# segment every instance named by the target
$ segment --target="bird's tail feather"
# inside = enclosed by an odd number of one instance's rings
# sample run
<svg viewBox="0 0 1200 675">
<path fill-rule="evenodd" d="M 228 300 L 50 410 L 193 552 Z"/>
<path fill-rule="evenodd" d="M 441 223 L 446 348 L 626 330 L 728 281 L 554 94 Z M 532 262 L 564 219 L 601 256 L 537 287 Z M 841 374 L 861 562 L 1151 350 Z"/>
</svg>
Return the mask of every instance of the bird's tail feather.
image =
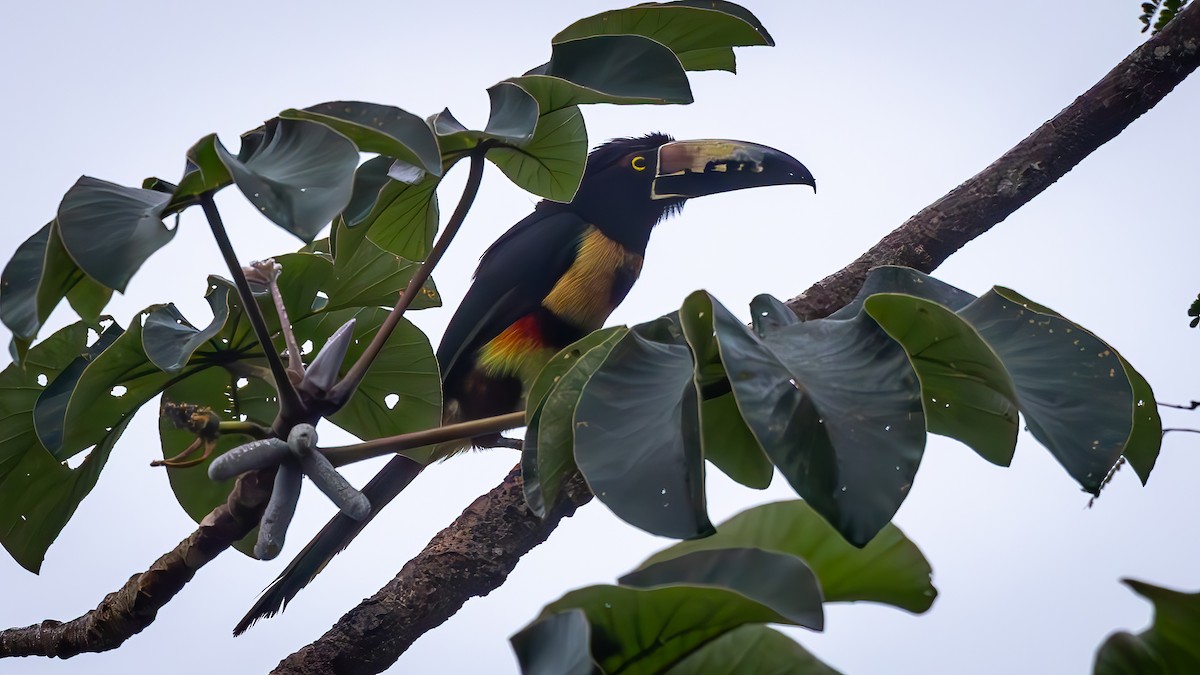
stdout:
<svg viewBox="0 0 1200 675">
<path fill-rule="evenodd" d="M 239 635 L 260 619 L 270 617 L 283 610 L 299 591 L 309 584 L 333 557 L 343 550 L 379 511 L 403 490 L 425 468 L 421 464 L 403 456 L 395 456 L 362 490 L 372 507 L 369 515 L 362 521 L 356 521 L 340 513 L 334 517 L 271 584 L 234 628 L 234 636 Z"/>
</svg>

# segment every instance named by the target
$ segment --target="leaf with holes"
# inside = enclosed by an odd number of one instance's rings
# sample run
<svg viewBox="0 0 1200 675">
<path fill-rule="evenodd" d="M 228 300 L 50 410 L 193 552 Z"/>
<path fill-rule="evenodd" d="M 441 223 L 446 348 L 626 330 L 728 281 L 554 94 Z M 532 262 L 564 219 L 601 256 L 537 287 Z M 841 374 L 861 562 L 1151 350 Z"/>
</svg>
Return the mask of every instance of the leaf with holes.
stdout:
<svg viewBox="0 0 1200 675">
<path fill-rule="evenodd" d="M 357 101 L 333 101 L 312 106 L 302 110 L 290 109 L 281 113 L 280 118 L 305 120 L 325 125 L 350 139 L 361 152 L 373 153 L 402 160 L 417 166 L 436 177 L 442 174 L 442 165 L 436 138 L 423 119 L 398 107 Z"/>
<path fill-rule="evenodd" d="M 64 248 L 79 267 L 91 278 L 109 288 L 124 292 L 130 279 L 150 256 L 174 237 L 176 230 L 165 227 L 161 218 L 170 196 L 157 191 L 126 187 L 83 175 L 64 196 L 58 211 L 58 231 Z"/>
<path fill-rule="evenodd" d="M 744 8 L 731 2 L 705 0 L 700 2 L 646 3 L 627 8 L 608 11 L 577 21 L 553 37 L 554 43 L 598 35 L 634 34 L 655 40 L 672 50 L 686 70 L 708 70 L 717 69 L 735 72 L 735 58 L 732 47 L 739 46 L 774 45 L 773 39 L 754 15 Z"/>
<path fill-rule="evenodd" d="M 214 150 L 246 198 L 267 218 L 306 242 L 311 242 L 319 231 L 347 206 L 353 191 L 354 173 L 360 159 L 356 148 L 347 138 L 323 125 L 301 120 L 270 120 L 262 129 L 244 135 L 238 156 L 233 156 L 218 141 Z"/>
<path fill-rule="evenodd" d="M 198 348 L 218 335 L 225 325 L 230 313 L 230 295 L 234 290 L 223 284 L 215 287 L 205 296 L 214 317 L 204 329 L 197 329 L 180 313 L 173 303 L 157 307 L 143 320 L 142 345 L 147 358 L 161 370 L 171 373 L 177 372 L 184 368 Z"/>
<path fill-rule="evenodd" d="M 58 331 L 31 349 L 23 367 L 12 363 L 0 373 L 0 407 L 6 411 L 0 421 L 0 542 L 20 565 L 31 572 L 38 572 L 47 550 L 93 487 L 115 444 L 124 430 L 128 420 L 123 421 L 102 435 L 81 464 L 71 467 L 57 459 L 40 442 L 34 426 L 34 407 L 45 386 L 57 378 L 62 371 L 87 351 L 88 326 L 76 323 Z"/>
</svg>

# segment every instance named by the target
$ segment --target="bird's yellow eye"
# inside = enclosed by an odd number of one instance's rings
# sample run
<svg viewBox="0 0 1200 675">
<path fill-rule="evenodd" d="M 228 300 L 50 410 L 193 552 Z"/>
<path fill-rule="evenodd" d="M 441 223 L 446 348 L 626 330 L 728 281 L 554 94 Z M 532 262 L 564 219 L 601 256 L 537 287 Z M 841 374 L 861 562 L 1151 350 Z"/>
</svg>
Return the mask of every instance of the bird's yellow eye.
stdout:
<svg viewBox="0 0 1200 675">
<path fill-rule="evenodd" d="M 639 171 L 643 171 L 646 169 L 644 156 L 635 156 L 631 161 L 631 165 L 634 170 Z"/>
</svg>

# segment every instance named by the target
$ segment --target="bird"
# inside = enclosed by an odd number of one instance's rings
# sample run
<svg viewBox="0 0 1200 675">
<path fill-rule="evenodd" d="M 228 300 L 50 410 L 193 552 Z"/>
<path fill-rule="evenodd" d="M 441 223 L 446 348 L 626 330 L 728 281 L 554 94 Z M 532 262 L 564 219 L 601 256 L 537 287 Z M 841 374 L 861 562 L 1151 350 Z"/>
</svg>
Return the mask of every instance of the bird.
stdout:
<svg viewBox="0 0 1200 675">
<path fill-rule="evenodd" d="M 688 199 L 750 187 L 793 184 L 815 187 L 814 177 L 802 163 L 784 152 L 758 143 L 722 139 L 676 140 L 661 132 L 643 136 L 611 139 L 589 153 L 580 185 L 570 203 L 541 200 L 529 215 L 512 226 L 483 253 L 471 285 L 447 327 L 436 355 L 442 372 L 445 423 L 464 421 L 521 411 L 525 395 L 543 365 L 560 350 L 602 326 L 637 281 L 652 229 L 665 218 L 680 211 Z M 370 516 L 360 522 L 340 514 L 334 517 L 265 591 L 233 631 L 238 635 L 259 619 L 275 615 L 341 551 L 376 514 L 415 478 L 425 466 L 397 455 L 362 490 L 372 505 Z M 519 447 L 519 441 L 494 434 L 437 447 L 433 459 L 443 459 L 471 447 Z"/>
</svg>

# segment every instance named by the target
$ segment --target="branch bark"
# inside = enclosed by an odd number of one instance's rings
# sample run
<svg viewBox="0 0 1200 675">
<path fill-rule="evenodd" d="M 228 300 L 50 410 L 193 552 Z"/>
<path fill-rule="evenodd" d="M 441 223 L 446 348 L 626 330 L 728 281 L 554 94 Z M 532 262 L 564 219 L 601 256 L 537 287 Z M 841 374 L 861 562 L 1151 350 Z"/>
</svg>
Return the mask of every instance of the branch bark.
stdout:
<svg viewBox="0 0 1200 675">
<path fill-rule="evenodd" d="M 1156 36 L 1139 47 L 1078 99 L 995 162 L 910 219 L 845 268 L 823 279 L 787 304 L 805 320 L 826 316 L 854 299 L 870 268 L 881 265 L 906 265 L 929 273 L 960 248 L 989 229 L 1039 194 L 1161 100 L 1200 65 L 1200 4 L 1192 3 Z M 424 551 L 407 564 L 385 588 L 346 614 L 322 637 L 282 661 L 273 674 L 378 673 L 389 667 L 421 633 L 441 624 L 470 597 L 485 595 L 502 584 L 523 553 L 548 537 L 561 518 L 542 521 L 526 508 L 517 477 L 511 473 L 504 483 L 475 502 L 461 518 L 433 538 Z M 492 525 L 502 518 L 507 525 L 502 529 Z M 591 498 L 584 499 L 572 498 L 576 507 Z"/>
<path fill-rule="evenodd" d="M 1146 42 L 1073 103 L 984 170 L 914 216 L 849 265 L 817 283 L 787 304 L 805 319 L 825 317 L 854 298 L 870 268 L 884 264 L 907 265 L 928 273 L 969 241 L 990 229 L 1037 195 L 1156 104 L 1200 65 L 1200 4 L 1192 3 L 1157 35 Z M 547 538 L 561 519 L 592 498 L 577 475 L 563 510 L 544 521 L 527 510 L 515 471 L 502 484 L 477 500 L 454 523 L 437 535 L 384 589 L 345 615 L 328 633 L 281 662 L 275 673 L 377 673 L 391 665 L 418 636 L 445 621 L 472 596 L 485 595 L 503 583 L 523 554 Z M 68 657 L 82 652 L 111 650 L 152 622 L 157 612 L 207 562 L 251 530 L 269 497 L 270 479 L 255 474 L 243 477 L 228 502 L 208 515 L 194 534 L 83 616 L 66 623 L 49 620 L 33 626 L 0 631 L 0 657 L 34 655 Z"/>
<path fill-rule="evenodd" d="M 158 611 L 179 592 L 201 567 L 248 534 L 258 523 L 271 492 L 273 473 L 260 471 L 242 475 L 226 502 L 206 516 L 193 533 L 153 563 L 148 570 L 134 575 L 117 591 L 107 595 L 96 608 L 75 619 L 65 622 L 46 620 L 31 626 L 0 631 L 0 657 L 37 656 L 68 658 L 84 652 L 100 652 L 116 648 L 152 623 Z"/>
</svg>

